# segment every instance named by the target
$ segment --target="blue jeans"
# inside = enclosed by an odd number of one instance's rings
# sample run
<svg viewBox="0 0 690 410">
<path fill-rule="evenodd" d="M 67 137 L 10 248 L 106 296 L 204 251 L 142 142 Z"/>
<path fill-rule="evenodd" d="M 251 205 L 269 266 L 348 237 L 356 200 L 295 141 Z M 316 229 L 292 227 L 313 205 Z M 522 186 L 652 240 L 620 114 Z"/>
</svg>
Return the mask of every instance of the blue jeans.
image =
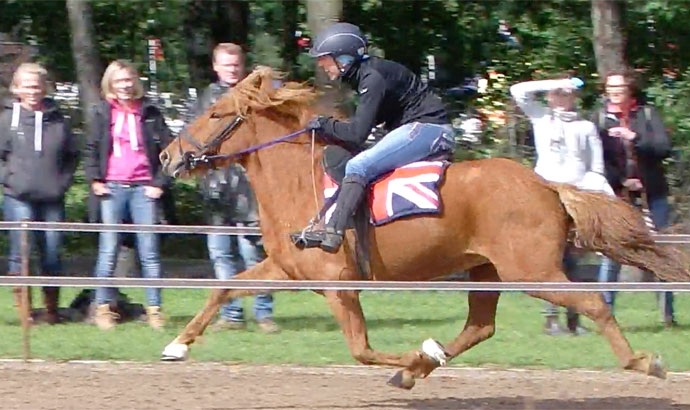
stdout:
<svg viewBox="0 0 690 410">
<path fill-rule="evenodd" d="M 22 201 L 10 196 L 4 196 L 3 203 L 4 220 L 9 221 L 20 221 L 24 219 L 41 222 L 63 222 L 65 213 L 63 202 L 36 202 Z M 38 245 L 42 274 L 53 275 L 58 275 L 62 273 L 61 253 L 63 241 L 63 233 L 59 231 L 34 231 L 34 238 Z M 10 274 L 19 274 L 21 270 L 21 231 L 11 230 L 9 234 L 9 250 L 8 267 Z"/>
<path fill-rule="evenodd" d="M 360 153 L 348 161 L 345 172 L 345 176 L 357 175 L 369 183 L 376 179 L 383 174 L 401 166 L 417 161 L 423 160 L 442 151 L 454 151 L 455 143 L 452 127 L 448 125 L 440 125 L 415 122 L 403 125 L 393 130 L 382 138 L 379 142 L 369 149 Z"/>
<path fill-rule="evenodd" d="M 133 224 L 154 224 L 156 220 L 156 212 L 157 200 L 147 197 L 144 193 L 144 186 L 108 182 L 107 186 L 111 192 L 100 199 L 101 215 L 103 223 L 108 224 L 122 223 L 126 216 L 129 215 Z M 159 239 L 157 234 L 151 233 L 136 233 L 138 255 L 140 260 L 142 274 L 143 278 L 161 278 L 161 267 L 159 255 Z M 99 232 L 99 250 L 95 273 L 97 277 L 112 277 L 119 247 L 119 232 Z M 96 301 L 99 305 L 109 303 L 116 295 L 115 289 L 109 288 L 96 288 Z M 161 306 L 161 288 L 146 288 L 147 306 Z"/>
<path fill-rule="evenodd" d="M 667 197 L 663 196 L 659 197 L 648 197 L 648 204 L 651 217 L 657 230 L 664 229 L 668 224 L 670 208 Z M 598 282 L 617 282 L 620 274 L 621 268 L 620 264 L 604 256 L 600 265 Z M 674 296 L 673 292 L 665 292 L 664 314 L 665 318 L 674 319 Z M 603 294 L 605 301 L 613 311 L 616 292 L 608 291 L 604 291 Z"/>
<path fill-rule="evenodd" d="M 213 265 L 217 279 L 225 280 L 229 279 L 241 272 L 254 266 L 266 257 L 259 237 L 251 236 L 252 237 L 209 234 L 207 238 L 207 245 L 210 259 Z M 272 318 L 273 308 L 273 297 L 271 293 L 262 293 L 256 295 L 254 303 L 254 314 L 256 321 Z M 231 300 L 221 308 L 220 313 L 221 318 L 230 321 L 244 321 L 244 315 L 241 298 L 236 298 Z M 244 224 L 235 224 L 241 226 Z"/>
</svg>

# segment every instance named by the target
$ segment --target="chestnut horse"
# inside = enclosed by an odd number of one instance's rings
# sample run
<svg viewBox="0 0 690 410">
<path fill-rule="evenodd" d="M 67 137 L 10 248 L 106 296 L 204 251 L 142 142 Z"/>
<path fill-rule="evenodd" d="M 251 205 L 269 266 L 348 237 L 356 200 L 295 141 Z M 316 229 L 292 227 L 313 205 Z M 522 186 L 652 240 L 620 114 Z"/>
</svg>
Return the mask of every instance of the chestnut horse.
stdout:
<svg viewBox="0 0 690 410">
<path fill-rule="evenodd" d="M 567 282 L 561 263 L 570 230 L 574 228 L 580 248 L 601 252 L 619 262 L 655 272 L 661 279 L 687 281 L 690 276 L 675 249 L 656 245 L 639 211 L 624 202 L 603 194 L 581 191 L 570 185 L 547 183 L 527 167 L 509 159 L 492 158 L 450 164 L 440 189 L 444 209 L 440 215 L 409 217 L 369 230 L 372 280 L 401 281 L 428 281 L 453 272 L 468 271 L 472 281 L 498 282 L 503 281 Z M 258 265 L 235 276 L 241 280 L 359 280 L 358 268 L 352 254 L 353 243 L 348 241 L 336 255 L 316 249 L 299 250 L 288 235 L 303 228 L 324 204 L 321 161 L 322 143 L 303 130 L 310 117 L 320 112 L 316 91 L 306 85 L 288 81 L 278 88 L 272 86 L 279 74 L 266 67 L 257 69 L 194 121 L 162 152 L 160 159 L 168 176 L 185 178 L 208 166 L 208 155 L 219 161 L 236 161 L 245 167 L 259 203 L 262 235 L 268 257 Z M 401 367 L 388 383 L 407 390 L 438 367 L 493 335 L 499 292 L 473 291 L 468 294 L 469 310 L 466 324 L 456 338 L 443 346 L 429 338 L 420 349 L 400 354 L 385 353 L 371 349 L 358 291 L 321 291 L 339 323 L 353 357 L 363 364 Z M 665 370 L 656 354 L 633 351 L 599 292 L 541 292 L 528 294 L 562 306 L 572 307 L 595 322 L 624 368 L 664 378 Z M 185 360 L 190 345 L 203 333 L 223 303 L 232 298 L 255 294 L 255 290 L 213 290 L 204 307 L 164 350 L 162 360 Z"/>
</svg>

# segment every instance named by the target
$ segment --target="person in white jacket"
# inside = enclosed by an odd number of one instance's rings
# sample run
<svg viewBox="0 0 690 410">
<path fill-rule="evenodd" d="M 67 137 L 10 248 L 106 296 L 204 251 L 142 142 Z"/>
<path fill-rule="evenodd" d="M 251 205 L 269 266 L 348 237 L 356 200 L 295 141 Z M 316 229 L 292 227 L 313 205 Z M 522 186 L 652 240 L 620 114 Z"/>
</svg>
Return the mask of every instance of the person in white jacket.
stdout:
<svg viewBox="0 0 690 410">
<path fill-rule="evenodd" d="M 602 143 L 595 124 L 581 117 L 576 108 L 577 90 L 585 84 L 578 78 L 566 78 L 555 80 L 546 80 L 523 82 L 511 86 L 510 93 L 524 114 L 528 116 L 533 128 L 534 139 L 537 157 L 535 172 L 548 181 L 571 184 L 581 189 L 605 192 L 613 196 L 614 194 L 604 175 L 604 167 Z M 579 324 L 579 314 L 569 309 L 567 313 L 567 332 L 558 323 L 558 307 L 547 302 L 545 309 L 545 333 L 555 335 L 567 333 L 578 334 L 586 332 Z M 566 249 L 564 260 L 566 274 L 573 280 L 577 262 Z M 546 105 L 537 99 L 537 93 L 546 93 Z"/>
</svg>

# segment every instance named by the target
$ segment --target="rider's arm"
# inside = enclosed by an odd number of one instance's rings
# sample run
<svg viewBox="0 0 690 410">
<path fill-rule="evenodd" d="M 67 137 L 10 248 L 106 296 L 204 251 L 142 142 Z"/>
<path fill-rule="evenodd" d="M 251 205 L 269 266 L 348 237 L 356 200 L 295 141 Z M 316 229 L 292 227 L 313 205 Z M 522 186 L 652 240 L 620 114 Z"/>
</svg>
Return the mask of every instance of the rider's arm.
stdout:
<svg viewBox="0 0 690 410">
<path fill-rule="evenodd" d="M 596 127 L 594 123 L 588 121 L 586 122 L 587 130 L 587 153 L 589 154 L 589 158 L 587 158 L 589 164 L 589 168 L 587 171 L 596 173 L 602 175 L 606 174 L 605 173 L 602 142 Z"/>
<path fill-rule="evenodd" d="M 385 80 L 377 71 L 366 72 L 360 82 L 358 91 L 359 97 L 359 103 L 354 116 L 349 122 L 339 121 L 330 117 L 323 125 L 324 132 L 329 135 L 333 136 L 340 140 L 360 146 L 366 141 L 372 129 L 376 124 L 376 116 L 385 94 Z"/>
<path fill-rule="evenodd" d="M 538 118 L 548 114 L 548 108 L 535 99 L 535 94 L 539 92 L 549 91 L 564 87 L 564 84 L 570 85 L 570 80 L 541 80 L 539 81 L 533 81 L 523 82 L 515 84 L 510 87 L 510 92 L 512 96 L 525 115 L 531 118 Z"/>
</svg>

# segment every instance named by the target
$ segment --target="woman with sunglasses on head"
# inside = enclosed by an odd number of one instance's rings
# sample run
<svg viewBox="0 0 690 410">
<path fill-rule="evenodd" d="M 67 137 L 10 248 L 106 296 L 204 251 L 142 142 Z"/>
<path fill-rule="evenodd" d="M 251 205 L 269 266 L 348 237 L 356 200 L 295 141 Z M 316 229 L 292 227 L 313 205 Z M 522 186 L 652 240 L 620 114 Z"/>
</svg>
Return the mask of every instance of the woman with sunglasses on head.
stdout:
<svg viewBox="0 0 690 410">
<path fill-rule="evenodd" d="M 597 111 L 594 120 L 603 143 L 604 161 L 607 178 L 617 196 L 641 208 L 648 207 L 649 216 L 656 230 L 661 230 L 669 225 L 670 207 L 668 199 L 669 189 L 662 161 L 671 155 L 671 141 L 658 111 L 644 101 L 643 95 L 635 84 L 635 75 L 632 70 L 611 71 L 605 78 L 605 95 L 603 107 Z M 621 265 L 605 256 L 600 267 L 599 282 L 617 282 L 621 269 Z M 674 312 L 674 296 L 672 292 L 664 292 L 662 320 L 665 327 L 673 327 L 677 325 Z M 606 302 L 613 311 L 615 292 L 603 291 Z"/>
</svg>

